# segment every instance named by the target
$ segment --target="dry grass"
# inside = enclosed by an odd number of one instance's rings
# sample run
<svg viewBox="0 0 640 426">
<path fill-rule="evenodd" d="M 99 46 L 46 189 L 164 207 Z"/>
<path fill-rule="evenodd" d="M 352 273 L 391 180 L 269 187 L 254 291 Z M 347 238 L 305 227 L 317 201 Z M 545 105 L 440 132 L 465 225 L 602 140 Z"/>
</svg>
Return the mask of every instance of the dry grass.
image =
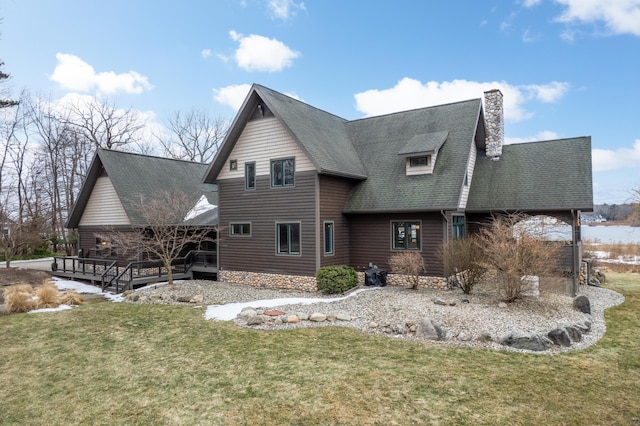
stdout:
<svg viewBox="0 0 640 426">
<path fill-rule="evenodd" d="M 52 282 L 45 282 L 35 288 L 30 284 L 21 283 L 5 287 L 3 292 L 4 296 L 4 314 L 28 312 L 36 309 L 49 308 L 55 308 L 62 304 L 71 305 L 78 305 L 84 303 L 83 296 L 73 291 L 67 291 L 60 293 L 57 287 Z"/>
<path fill-rule="evenodd" d="M 37 297 L 37 308 L 54 308 L 60 305 L 59 298 L 59 293 L 58 289 L 54 284 L 50 282 L 46 282 L 39 287 L 35 290 L 35 294 Z"/>
<path fill-rule="evenodd" d="M 5 313 L 14 313 L 27 312 L 36 309 L 39 304 L 32 286 L 29 284 L 17 284 L 5 288 L 4 291 Z"/>
<path fill-rule="evenodd" d="M 640 273 L 640 264 L 626 263 L 623 261 L 632 261 L 640 258 L 640 244 L 634 243 L 628 243 L 604 244 L 597 241 L 584 241 L 584 258 L 591 258 L 592 266 L 605 272 L 610 271 L 624 273 Z M 590 254 L 590 252 L 602 252 L 609 253 L 608 258 L 598 258 Z"/>
<path fill-rule="evenodd" d="M 72 305 L 80 305 L 84 303 L 84 299 L 83 296 L 74 291 L 68 290 L 59 295 L 58 300 L 59 304 Z"/>
</svg>

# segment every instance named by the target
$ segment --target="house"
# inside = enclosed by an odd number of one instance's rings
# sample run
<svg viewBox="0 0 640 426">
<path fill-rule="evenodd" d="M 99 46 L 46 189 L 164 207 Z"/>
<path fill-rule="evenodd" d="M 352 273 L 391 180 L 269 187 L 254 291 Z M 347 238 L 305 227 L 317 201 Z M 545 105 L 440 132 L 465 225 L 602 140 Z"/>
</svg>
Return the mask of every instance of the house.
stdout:
<svg viewBox="0 0 640 426">
<path fill-rule="evenodd" d="M 210 227 L 213 239 L 217 222 L 217 186 L 202 183 L 202 177 L 207 169 L 205 164 L 98 148 L 93 159 L 75 204 L 67 220 L 66 227 L 77 231 L 79 258 L 56 258 L 58 265 L 57 275 L 88 279 L 92 281 L 103 281 L 103 286 L 109 286 L 104 275 L 111 266 L 120 274 L 125 265 L 136 266 L 139 275 L 145 260 L 140 257 L 132 259 L 109 239 L 110 232 L 127 232 L 147 226 L 140 207 L 144 200 L 156 197 L 163 191 L 170 194 L 178 193 L 185 194 L 189 209 L 184 218 L 184 226 L 197 228 Z M 200 247 L 190 247 L 186 249 L 199 249 L 212 253 L 213 259 L 209 264 L 215 265 L 215 242 L 209 242 Z M 156 280 L 164 274 L 160 272 L 154 272 Z M 151 279 L 140 275 L 141 282 Z M 116 279 L 115 275 L 108 280 Z"/>
<path fill-rule="evenodd" d="M 216 157 L 206 171 L 204 183 L 218 185 L 218 214 L 220 227 L 218 261 L 219 279 L 261 286 L 315 290 L 315 271 L 327 265 L 346 264 L 362 271 L 374 264 L 386 270 L 391 254 L 415 250 L 423 255 L 428 275 L 423 278 L 423 285 L 441 286 L 443 270 L 435 254 L 443 242 L 475 231 L 496 213 L 515 212 L 556 217 L 572 226 L 572 241 L 567 252 L 568 270 L 576 277 L 580 262 L 579 212 L 593 210 L 590 136 L 524 144 L 503 145 L 502 94 L 496 90 L 485 92 L 485 107 L 481 98 L 356 120 L 347 120 L 255 83 L 244 101 Z"/>
</svg>

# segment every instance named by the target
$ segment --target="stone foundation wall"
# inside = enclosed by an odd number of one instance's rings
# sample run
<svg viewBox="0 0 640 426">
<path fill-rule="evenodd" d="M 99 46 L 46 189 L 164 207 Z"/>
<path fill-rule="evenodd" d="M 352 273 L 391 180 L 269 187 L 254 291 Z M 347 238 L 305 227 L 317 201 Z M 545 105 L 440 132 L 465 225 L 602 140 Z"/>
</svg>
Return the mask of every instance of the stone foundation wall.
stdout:
<svg viewBox="0 0 640 426">
<path fill-rule="evenodd" d="M 238 283 L 247 284 L 256 287 L 283 289 L 298 290 L 314 292 L 317 291 L 317 283 L 314 276 L 283 275 L 240 271 L 232 271 L 225 270 L 219 271 L 218 280 L 234 283 Z"/>
<path fill-rule="evenodd" d="M 419 288 L 446 289 L 446 280 L 444 277 L 426 276 L 420 276 L 419 283 Z M 412 277 L 408 275 L 396 274 L 387 274 L 387 284 L 393 286 L 411 287 L 412 283 Z M 359 282 L 364 284 L 364 272 L 358 272 Z"/>
</svg>

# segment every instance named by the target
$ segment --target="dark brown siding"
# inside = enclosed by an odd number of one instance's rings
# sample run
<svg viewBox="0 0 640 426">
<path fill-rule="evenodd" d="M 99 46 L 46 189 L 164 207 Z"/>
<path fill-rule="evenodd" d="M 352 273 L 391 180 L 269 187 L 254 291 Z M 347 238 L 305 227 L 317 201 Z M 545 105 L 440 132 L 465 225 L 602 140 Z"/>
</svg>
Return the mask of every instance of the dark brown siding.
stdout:
<svg viewBox="0 0 640 426">
<path fill-rule="evenodd" d="M 295 173 L 295 187 L 270 188 L 270 176 L 256 176 L 256 190 L 244 190 L 244 179 L 219 180 L 219 223 L 221 227 L 219 234 L 219 265 L 221 269 L 255 272 L 300 275 L 314 275 L 316 271 L 316 249 L 315 238 L 316 232 L 315 199 L 317 174 L 313 172 Z M 301 222 L 301 255 L 276 255 L 276 222 Z M 251 223 L 251 237 L 229 236 L 229 222 L 236 223 Z"/>
<path fill-rule="evenodd" d="M 349 219 L 351 232 L 351 265 L 358 270 L 367 269 L 370 262 L 381 268 L 389 270 L 389 259 L 396 251 L 391 250 L 391 221 L 422 221 L 421 231 L 422 247 L 421 252 L 425 261 L 427 275 L 436 276 L 442 276 L 444 270 L 437 258 L 436 254 L 443 242 L 444 222 L 443 216 L 439 213 L 390 214 L 368 215 L 351 215 Z"/>
<path fill-rule="evenodd" d="M 321 266 L 336 265 L 341 264 L 350 265 L 350 236 L 348 219 L 342 212 L 346 200 L 354 184 L 352 180 L 319 175 L 320 203 L 320 228 Z M 324 221 L 334 221 L 334 255 L 324 255 Z"/>
<path fill-rule="evenodd" d="M 114 260 L 118 257 L 112 257 L 110 249 L 107 248 L 103 249 L 102 254 L 97 250 L 96 241 L 96 235 L 108 235 L 109 231 L 124 232 L 131 231 L 131 228 L 127 226 L 116 226 L 107 228 L 99 226 L 81 226 L 77 228 L 78 234 L 78 247 L 81 251 L 81 257 L 87 258 L 110 259 Z M 123 259 L 118 259 L 119 263 L 123 262 L 126 264 L 130 260 L 122 258 Z"/>
</svg>

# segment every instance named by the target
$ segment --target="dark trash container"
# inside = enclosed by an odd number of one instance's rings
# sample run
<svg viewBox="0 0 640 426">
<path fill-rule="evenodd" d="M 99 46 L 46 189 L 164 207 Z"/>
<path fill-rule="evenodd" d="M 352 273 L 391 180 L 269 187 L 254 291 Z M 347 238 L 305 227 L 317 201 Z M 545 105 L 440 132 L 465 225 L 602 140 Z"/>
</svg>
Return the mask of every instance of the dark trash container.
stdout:
<svg viewBox="0 0 640 426">
<path fill-rule="evenodd" d="M 381 269 L 373 268 L 371 269 L 365 270 L 365 286 L 378 286 L 382 287 L 387 285 L 387 271 Z"/>
</svg>

